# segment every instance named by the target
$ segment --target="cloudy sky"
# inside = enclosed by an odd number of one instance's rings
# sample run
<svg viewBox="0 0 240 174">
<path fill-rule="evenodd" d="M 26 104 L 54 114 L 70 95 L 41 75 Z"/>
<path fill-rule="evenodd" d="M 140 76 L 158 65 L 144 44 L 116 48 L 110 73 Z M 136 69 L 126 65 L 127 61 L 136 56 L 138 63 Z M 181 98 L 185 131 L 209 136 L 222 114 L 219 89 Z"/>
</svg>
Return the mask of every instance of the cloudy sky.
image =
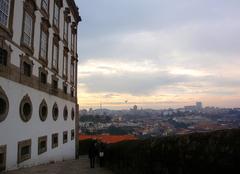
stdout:
<svg viewBox="0 0 240 174">
<path fill-rule="evenodd" d="M 140 107 L 147 108 L 157 108 L 180 107 L 186 105 L 193 104 L 197 101 L 202 101 L 205 106 L 240 107 L 240 0 L 235 0 L 76 0 L 83 20 L 79 25 L 78 44 L 79 63 L 78 78 L 78 95 L 80 108 L 98 108 L 101 102 L 104 108 L 117 109 L 129 108 L 136 104 Z"/>
</svg>

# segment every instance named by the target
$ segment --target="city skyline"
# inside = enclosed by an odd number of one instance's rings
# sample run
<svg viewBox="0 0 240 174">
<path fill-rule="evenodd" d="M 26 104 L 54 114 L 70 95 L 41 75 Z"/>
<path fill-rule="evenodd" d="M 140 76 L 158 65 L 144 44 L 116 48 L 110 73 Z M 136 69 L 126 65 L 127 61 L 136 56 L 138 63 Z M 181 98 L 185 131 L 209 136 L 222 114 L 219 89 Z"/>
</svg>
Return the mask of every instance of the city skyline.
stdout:
<svg viewBox="0 0 240 174">
<path fill-rule="evenodd" d="M 239 14 L 238 9 L 240 2 L 236 0 L 225 1 L 221 0 L 206 1 L 186 0 L 181 1 L 149 0 L 115 1 L 107 0 L 97 1 L 77 0 L 76 2 L 80 8 L 81 15 L 83 20 L 80 24 L 78 43 L 79 60 L 78 75 L 78 100 L 81 108 L 99 108 L 101 103 L 103 108 L 116 109 L 127 109 L 136 104 L 140 107 L 153 109 L 173 107 L 180 107 L 193 104 L 197 101 L 202 101 L 205 106 L 232 107 L 240 107 L 240 97 L 240 72 L 238 68 L 240 64 L 240 37 L 239 33 L 240 29 Z"/>
</svg>

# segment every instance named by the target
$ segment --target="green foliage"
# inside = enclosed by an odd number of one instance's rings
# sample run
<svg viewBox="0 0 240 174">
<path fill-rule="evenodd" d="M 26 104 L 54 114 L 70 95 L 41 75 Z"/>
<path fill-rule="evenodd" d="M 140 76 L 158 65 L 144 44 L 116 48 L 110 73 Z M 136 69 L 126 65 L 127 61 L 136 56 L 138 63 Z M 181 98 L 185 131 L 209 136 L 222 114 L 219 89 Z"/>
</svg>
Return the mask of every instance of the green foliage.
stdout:
<svg viewBox="0 0 240 174">
<path fill-rule="evenodd" d="M 112 169 L 115 173 L 124 174 L 185 174 L 228 173 L 234 173 L 234 171 L 239 171 L 240 167 L 240 129 L 236 130 L 227 130 L 205 133 L 198 133 L 180 136 L 173 136 L 161 138 L 123 142 L 111 145 L 107 148 L 106 155 L 106 162 L 108 167 Z"/>
</svg>

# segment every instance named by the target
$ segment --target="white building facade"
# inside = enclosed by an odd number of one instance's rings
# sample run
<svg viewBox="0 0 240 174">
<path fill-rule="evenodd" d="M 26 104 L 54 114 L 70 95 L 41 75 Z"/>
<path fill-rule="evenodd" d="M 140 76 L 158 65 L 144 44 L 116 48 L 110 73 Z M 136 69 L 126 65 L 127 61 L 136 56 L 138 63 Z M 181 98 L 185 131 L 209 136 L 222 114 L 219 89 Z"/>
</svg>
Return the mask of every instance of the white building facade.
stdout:
<svg viewBox="0 0 240 174">
<path fill-rule="evenodd" d="M 0 0 L 0 171 L 10 170 L 22 167 L 27 167 L 40 164 L 70 159 L 74 159 L 77 155 L 78 137 L 78 115 L 77 92 L 77 64 L 78 60 L 77 49 L 77 32 L 78 24 L 81 20 L 78 10 L 74 0 Z"/>
</svg>

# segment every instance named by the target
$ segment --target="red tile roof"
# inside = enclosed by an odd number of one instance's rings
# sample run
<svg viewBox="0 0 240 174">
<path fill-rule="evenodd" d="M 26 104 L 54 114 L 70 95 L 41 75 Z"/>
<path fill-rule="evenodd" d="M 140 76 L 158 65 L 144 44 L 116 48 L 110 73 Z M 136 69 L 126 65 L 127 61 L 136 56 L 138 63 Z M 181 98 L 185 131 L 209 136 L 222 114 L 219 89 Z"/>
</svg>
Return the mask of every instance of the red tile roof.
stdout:
<svg viewBox="0 0 240 174">
<path fill-rule="evenodd" d="M 80 134 L 79 136 L 79 140 L 95 139 L 100 140 L 101 142 L 109 144 L 116 143 L 123 141 L 136 140 L 137 138 L 135 136 L 131 135 L 86 135 Z"/>
</svg>

